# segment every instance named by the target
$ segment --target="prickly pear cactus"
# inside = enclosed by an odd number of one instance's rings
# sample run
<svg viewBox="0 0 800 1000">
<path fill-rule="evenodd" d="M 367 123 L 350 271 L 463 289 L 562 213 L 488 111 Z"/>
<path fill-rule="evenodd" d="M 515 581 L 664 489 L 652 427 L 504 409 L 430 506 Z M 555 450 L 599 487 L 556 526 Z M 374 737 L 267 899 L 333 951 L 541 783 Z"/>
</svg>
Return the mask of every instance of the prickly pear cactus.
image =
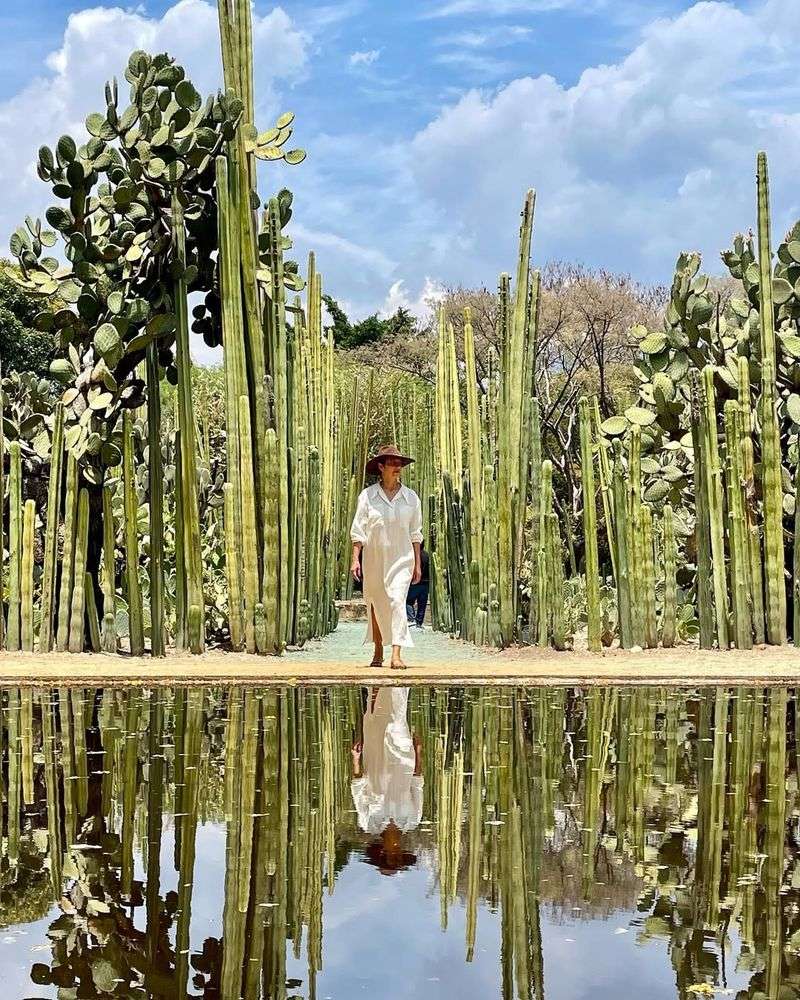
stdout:
<svg viewBox="0 0 800 1000">
<path fill-rule="evenodd" d="M 182 276 L 189 291 L 204 295 L 194 314 L 194 328 L 211 346 L 221 343 L 218 277 L 216 273 L 217 215 L 214 160 L 242 123 L 243 103 L 231 93 L 203 99 L 172 57 L 133 52 L 125 70 L 130 102 L 121 101 L 116 79 L 105 86 L 105 109 L 86 118 L 87 141 L 80 145 L 69 134 L 39 151 L 38 172 L 59 201 L 46 210 L 46 224 L 30 218 L 12 235 L 11 244 L 25 289 L 61 299 L 61 309 L 44 309 L 37 318 L 37 327 L 57 333 L 61 349 L 50 372 L 62 384 L 66 416 L 66 444 L 79 458 L 84 478 L 95 485 L 103 480 L 103 469 L 118 464 L 121 453 L 121 413 L 144 404 L 145 384 L 138 371 L 149 345 L 157 344 L 159 361 L 171 382 L 176 383 L 174 287 Z M 186 263 L 179 263 L 173 247 L 171 202 L 176 192 L 186 217 Z M 281 148 L 291 134 L 291 117 L 282 116 L 275 131 L 254 138 L 254 152 Z M 290 214 L 291 194 L 282 191 L 283 214 Z M 61 242 L 66 266 L 49 252 Z M 301 161 L 297 151 L 285 154 L 287 162 Z"/>
</svg>

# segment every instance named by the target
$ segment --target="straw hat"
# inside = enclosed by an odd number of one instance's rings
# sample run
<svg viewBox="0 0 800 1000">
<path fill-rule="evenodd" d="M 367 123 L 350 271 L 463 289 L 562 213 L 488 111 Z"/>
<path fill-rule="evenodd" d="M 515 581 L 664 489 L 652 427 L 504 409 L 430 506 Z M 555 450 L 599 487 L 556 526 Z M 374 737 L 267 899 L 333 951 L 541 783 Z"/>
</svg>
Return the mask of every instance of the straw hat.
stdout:
<svg viewBox="0 0 800 1000">
<path fill-rule="evenodd" d="M 380 475 L 379 464 L 389 458 L 399 458 L 403 466 L 413 463 L 414 459 L 403 455 L 395 445 L 386 445 L 381 447 L 373 457 L 367 462 L 366 469 L 367 474 L 376 475 Z"/>
<path fill-rule="evenodd" d="M 392 843 L 388 849 L 381 839 L 369 844 L 365 850 L 364 862 L 377 868 L 382 875 L 391 876 L 415 866 L 417 862 L 417 857 L 414 853 L 403 850 L 401 843 Z"/>
</svg>

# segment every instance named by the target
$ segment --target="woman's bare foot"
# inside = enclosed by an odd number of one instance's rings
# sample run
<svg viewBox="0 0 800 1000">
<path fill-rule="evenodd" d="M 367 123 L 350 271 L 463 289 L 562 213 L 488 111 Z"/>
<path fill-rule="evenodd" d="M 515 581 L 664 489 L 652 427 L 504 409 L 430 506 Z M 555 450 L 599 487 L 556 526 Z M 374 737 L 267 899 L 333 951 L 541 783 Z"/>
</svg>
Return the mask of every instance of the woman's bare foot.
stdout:
<svg viewBox="0 0 800 1000">
<path fill-rule="evenodd" d="M 399 658 L 397 660 L 393 659 L 390 664 L 391 669 L 396 670 L 403 670 L 407 669 L 407 665 Z"/>
</svg>

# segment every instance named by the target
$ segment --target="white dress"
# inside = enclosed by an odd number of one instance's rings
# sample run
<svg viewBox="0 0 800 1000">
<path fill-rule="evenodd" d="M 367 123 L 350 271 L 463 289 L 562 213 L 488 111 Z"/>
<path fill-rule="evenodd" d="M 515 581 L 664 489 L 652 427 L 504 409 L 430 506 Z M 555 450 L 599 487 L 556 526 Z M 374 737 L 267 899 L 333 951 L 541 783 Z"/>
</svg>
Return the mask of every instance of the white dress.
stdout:
<svg viewBox="0 0 800 1000">
<path fill-rule="evenodd" d="M 371 706 L 372 692 L 368 693 L 368 703 L 363 722 L 363 734 L 362 777 L 353 779 L 351 785 L 352 798 L 357 811 L 359 827 L 365 832 L 374 835 L 382 833 L 392 820 L 401 832 L 405 833 L 417 828 L 422 818 L 424 777 L 415 775 L 415 752 L 407 718 L 409 687 L 379 688 L 374 707 Z"/>
<path fill-rule="evenodd" d="M 403 485 L 390 501 L 379 484 L 374 484 L 361 492 L 351 530 L 351 540 L 363 544 L 363 594 L 367 604 L 368 622 L 365 644 L 373 640 L 372 611 L 373 609 L 384 644 L 397 645 L 407 647 L 413 646 L 408 627 L 406 601 L 414 570 L 414 542 L 421 543 L 423 539 L 421 503 L 416 493 Z"/>
</svg>

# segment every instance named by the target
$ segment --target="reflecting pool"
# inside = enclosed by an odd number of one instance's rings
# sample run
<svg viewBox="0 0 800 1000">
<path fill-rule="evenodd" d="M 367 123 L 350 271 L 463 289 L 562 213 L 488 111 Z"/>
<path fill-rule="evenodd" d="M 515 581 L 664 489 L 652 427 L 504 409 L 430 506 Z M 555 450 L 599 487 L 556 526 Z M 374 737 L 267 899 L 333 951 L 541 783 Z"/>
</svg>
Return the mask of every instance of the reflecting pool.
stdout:
<svg viewBox="0 0 800 1000">
<path fill-rule="evenodd" d="M 783 688 L 656 689 L 363 688 L 345 689 L 7 689 L 2 692 L 2 857 L 0 861 L 0 984 L 9 1000 L 108 998 L 422 998 L 546 998 L 552 1000 L 725 996 L 780 999 L 800 996 L 800 896 L 797 715 L 794 693 Z"/>
</svg>

